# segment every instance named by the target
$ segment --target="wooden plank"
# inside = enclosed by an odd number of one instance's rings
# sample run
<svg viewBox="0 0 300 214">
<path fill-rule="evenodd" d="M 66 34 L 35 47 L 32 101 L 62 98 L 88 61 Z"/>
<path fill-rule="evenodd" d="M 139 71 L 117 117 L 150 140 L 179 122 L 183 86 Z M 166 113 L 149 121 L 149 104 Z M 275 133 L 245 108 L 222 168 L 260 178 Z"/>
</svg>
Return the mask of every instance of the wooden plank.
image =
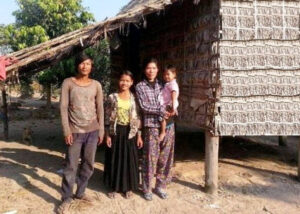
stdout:
<svg viewBox="0 0 300 214">
<path fill-rule="evenodd" d="M 6 140 L 8 140 L 9 133 L 8 124 L 8 111 L 7 100 L 7 96 L 5 88 L 3 88 L 2 90 L 2 94 L 3 110 L 3 121 L 4 127 L 3 132 L 5 141 Z"/>
<path fill-rule="evenodd" d="M 219 143 L 219 137 L 212 136 L 212 134 L 208 131 L 206 131 L 205 134 L 205 191 L 210 194 L 217 194 L 218 184 L 218 163 Z"/>
</svg>

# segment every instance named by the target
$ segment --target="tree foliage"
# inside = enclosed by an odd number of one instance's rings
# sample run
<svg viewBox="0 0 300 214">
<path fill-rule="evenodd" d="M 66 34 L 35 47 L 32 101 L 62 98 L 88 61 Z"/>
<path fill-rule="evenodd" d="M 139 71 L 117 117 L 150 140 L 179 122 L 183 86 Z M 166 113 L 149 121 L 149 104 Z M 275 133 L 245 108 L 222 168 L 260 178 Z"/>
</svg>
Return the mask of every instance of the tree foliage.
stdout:
<svg viewBox="0 0 300 214">
<path fill-rule="evenodd" d="M 13 13 L 16 19 L 16 23 L 4 27 L 4 31 L 0 29 L 0 40 L 9 43 L 14 51 L 15 51 L 41 43 L 54 38 L 71 31 L 81 28 L 94 20 L 93 14 L 89 13 L 82 5 L 82 0 L 17 0 L 19 9 Z M 4 36 L 1 37 L 1 32 L 4 32 Z"/>
<path fill-rule="evenodd" d="M 8 41 L 5 35 L 6 26 L 5 28 L 5 26 L 0 24 L 0 55 L 4 55 L 12 51 L 11 47 L 8 43 Z"/>
<path fill-rule="evenodd" d="M 9 44 L 11 48 L 15 51 L 41 43 L 82 27 L 95 20 L 94 19 L 93 14 L 89 13 L 82 5 L 82 0 L 17 0 L 19 9 L 13 13 L 16 18 L 16 23 L 6 26 L 0 26 L 0 44 Z M 105 93 L 109 93 L 110 87 L 110 54 L 108 41 L 104 40 L 98 42 L 94 47 L 88 48 L 85 52 L 94 58 L 94 70 L 92 74 L 92 78 L 99 80 L 102 84 Z M 49 86 L 49 84 L 60 86 L 62 82 L 65 78 L 76 74 L 76 69 L 74 65 L 74 58 L 72 57 L 62 61 L 48 69 L 38 73 L 36 77 L 40 84 L 44 86 Z M 29 84 L 29 79 L 24 77 L 24 80 L 20 79 L 22 84 Z M 24 90 L 28 90 L 28 87 L 23 86 Z"/>
<path fill-rule="evenodd" d="M 94 19 L 94 15 L 90 13 L 82 5 L 82 0 L 17 0 L 19 9 L 13 13 L 16 19 L 15 24 L 8 25 L 1 30 L 0 27 L 0 44 L 5 42 L 7 44 L 15 51 L 41 43 L 80 28 L 95 20 Z M 67 59 L 52 67 L 41 72 L 36 76 L 39 82 L 43 85 L 56 84 L 60 85 L 64 78 L 74 73 L 74 67 L 71 65 L 73 61 L 72 59 Z"/>
<path fill-rule="evenodd" d="M 25 26 L 17 27 L 13 24 L 6 26 L 4 30 L 4 35 L 10 46 L 14 51 L 20 50 L 28 47 L 33 46 L 46 41 L 49 40 L 49 36 L 48 36 L 46 31 L 40 26 L 39 25 L 30 27 Z"/>
<path fill-rule="evenodd" d="M 41 26 L 47 33 L 47 34 L 51 39 L 66 33 L 80 28 L 88 24 L 89 22 L 94 21 L 94 16 L 90 13 L 82 5 L 82 0 L 17 0 L 20 9 L 13 13 L 16 18 L 16 24 L 18 27 L 23 26 L 31 27 L 36 26 Z"/>
</svg>

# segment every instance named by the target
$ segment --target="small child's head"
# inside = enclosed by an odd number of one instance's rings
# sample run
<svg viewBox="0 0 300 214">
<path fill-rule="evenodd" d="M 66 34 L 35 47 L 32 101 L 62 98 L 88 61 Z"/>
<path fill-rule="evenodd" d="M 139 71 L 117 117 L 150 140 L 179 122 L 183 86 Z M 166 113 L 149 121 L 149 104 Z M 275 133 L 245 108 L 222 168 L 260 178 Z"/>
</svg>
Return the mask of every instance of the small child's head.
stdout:
<svg viewBox="0 0 300 214">
<path fill-rule="evenodd" d="M 121 91 L 125 91 L 130 89 L 130 88 L 133 84 L 133 75 L 130 71 L 126 70 L 122 72 L 121 72 L 119 76 L 119 90 Z"/>
<path fill-rule="evenodd" d="M 169 82 L 175 79 L 176 79 L 177 72 L 176 67 L 172 65 L 169 65 L 165 67 L 163 74 L 163 78 L 165 82 Z"/>
</svg>

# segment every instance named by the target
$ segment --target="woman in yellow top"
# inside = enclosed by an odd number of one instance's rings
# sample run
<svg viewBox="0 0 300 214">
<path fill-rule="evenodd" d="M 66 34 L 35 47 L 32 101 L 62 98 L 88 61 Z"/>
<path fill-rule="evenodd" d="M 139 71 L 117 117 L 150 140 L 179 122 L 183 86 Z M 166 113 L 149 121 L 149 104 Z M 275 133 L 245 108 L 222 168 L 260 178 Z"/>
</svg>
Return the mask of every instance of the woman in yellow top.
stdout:
<svg viewBox="0 0 300 214">
<path fill-rule="evenodd" d="M 130 92 L 130 88 L 133 84 L 133 76 L 131 72 L 126 71 L 121 73 L 119 80 L 119 91 L 110 95 L 106 106 L 105 119 L 105 124 L 106 142 L 107 146 L 105 154 L 104 179 L 105 184 L 110 188 L 110 193 L 107 195 L 111 198 L 114 198 L 116 193 L 120 192 L 125 194 L 126 198 L 128 198 L 132 195 L 132 191 L 138 190 L 139 181 L 138 166 L 138 155 L 137 148 L 141 148 L 143 145 L 140 128 L 140 117 L 139 117 L 137 104 L 134 95 Z"/>
</svg>

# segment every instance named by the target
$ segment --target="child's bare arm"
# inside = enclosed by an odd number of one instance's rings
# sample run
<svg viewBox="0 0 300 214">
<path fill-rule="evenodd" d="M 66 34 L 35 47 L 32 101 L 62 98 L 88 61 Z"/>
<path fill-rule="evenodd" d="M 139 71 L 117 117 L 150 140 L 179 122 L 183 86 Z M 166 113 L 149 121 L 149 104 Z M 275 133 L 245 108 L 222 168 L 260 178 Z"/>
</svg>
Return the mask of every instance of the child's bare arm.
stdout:
<svg viewBox="0 0 300 214">
<path fill-rule="evenodd" d="M 174 108 L 177 97 L 177 92 L 176 91 L 172 91 L 171 93 L 172 101 L 172 112 L 175 112 L 175 108 Z"/>
</svg>

